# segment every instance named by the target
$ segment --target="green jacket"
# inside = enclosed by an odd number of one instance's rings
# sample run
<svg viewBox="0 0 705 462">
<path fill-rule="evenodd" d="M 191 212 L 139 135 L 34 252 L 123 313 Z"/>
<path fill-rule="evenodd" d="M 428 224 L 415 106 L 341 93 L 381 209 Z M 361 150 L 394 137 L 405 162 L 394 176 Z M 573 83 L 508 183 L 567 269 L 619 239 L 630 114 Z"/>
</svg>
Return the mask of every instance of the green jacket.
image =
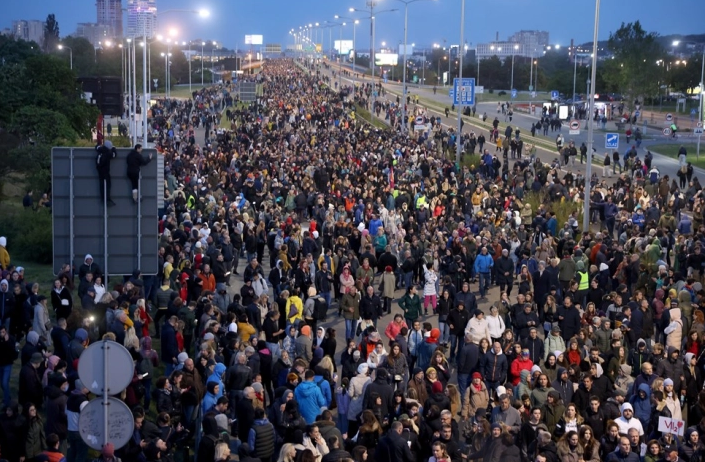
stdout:
<svg viewBox="0 0 705 462">
<path fill-rule="evenodd" d="M 400 299 L 399 304 L 400 308 L 404 311 L 404 317 L 408 319 L 415 320 L 421 316 L 421 298 L 417 295 L 411 296 L 408 292 Z"/>
<path fill-rule="evenodd" d="M 343 295 L 341 302 L 341 308 L 343 313 L 344 319 L 349 320 L 358 320 L 360 316 L 359 309 L 360 299 L 360 295 L 358 291 L 354 297 L 350 293 Z M 352 307 L 352 312 L 348 310 Z"/>
</svg>

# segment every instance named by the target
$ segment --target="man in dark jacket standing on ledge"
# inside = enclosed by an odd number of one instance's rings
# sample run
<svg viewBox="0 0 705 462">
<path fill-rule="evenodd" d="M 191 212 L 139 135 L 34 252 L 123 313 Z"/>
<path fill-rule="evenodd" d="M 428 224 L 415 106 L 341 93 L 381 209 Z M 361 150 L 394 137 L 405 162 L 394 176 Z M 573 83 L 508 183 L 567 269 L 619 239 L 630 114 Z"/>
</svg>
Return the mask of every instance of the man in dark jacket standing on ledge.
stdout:
<svg viewBox="0 0 705 462">
<path fill-rule="evenodd" d="M 133 150 L 128 154 L 126 159 L 127 163 L 127 175 L 131 183 L 133 201 L 135 204 L 139 201 L 138 190 L 140 173 L 141 166 L 146 165 L 152 160 L 152 153 L 146 160 L 141 154 L 143 148 L 141 144 L 136 144 Z"/>
<path fill-rule="evenodd" d="M 111 199 L 110 195 L 111 187 L 110 164 L 111 160 L 117 157 L 117 151 L 113 146 L 111 141 L 107 140 L 103 145 L 99 145 L 95 148 L 97 152 L 96 159 L 96 163 L 99 179 L 99 185 L 101 197 L 101 202 L 107 198 L 107 203 L 110 207 L 116 205 Z"/>
</svg>

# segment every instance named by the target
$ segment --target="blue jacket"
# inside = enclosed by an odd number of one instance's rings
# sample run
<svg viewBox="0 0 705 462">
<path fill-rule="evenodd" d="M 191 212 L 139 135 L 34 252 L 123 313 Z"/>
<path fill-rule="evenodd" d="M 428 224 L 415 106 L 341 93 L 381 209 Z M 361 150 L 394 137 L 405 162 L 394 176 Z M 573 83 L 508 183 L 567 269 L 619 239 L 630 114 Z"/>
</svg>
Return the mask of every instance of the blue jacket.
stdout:
<svg viewBox="0 0 705 462">
<path fill-rule="evenodd" d="M 168 365 L 173 363 L 172 359 L 175 359 L 180 354 L 178 347 L 176 336 L 176 332 L 173 326 L 167 322 L 162 325 L 161 342 L 161 360 Z"/>
<path fill-rule="evenodd" d="M 206 383 L 213 382 L 218 383 L 219 387 L 219 393 L 216 397 L 216 399 L 222 397 L 225 388 L 224 384 L 221 379 L 224 373 L 227 369 L 225 365 L 221 363 L 217 363 L 214 369 L 214 372 L 208 378 Z"/>
<path fill-rule="evenodd" d="M 299 405 L 300 412 L 307 424 L 312 424 L 316 421 L 316 417 L 321 414 L 323 408 L 327 407 L 325 399 L 318 385 L 313 381 L 304 381 L 295 388 L 294 392 L 295 398 Z"/>
<path fill-rule="evenodd" d="M 489 253 L 485 255 L 479 254 L 476 258 L 474 264 L 474 269 L 476 273 L 487 273 L 491 272 L 494 262 L 492 258 Z"/>
<path fill-rule="evenodd" d="M 431 343 L 424 341 L 421 345 L 417 346 L 416 352 L 417 354 L 417 359 L 416 366 L 420 367 L 421 369 L 426 370 L 430 365 L 432 356 L 438 347 L 438 343 Z"/>
<path fill-rule="evenodd" d="M 323 376 L 316 375 L 314 378 L 314 383 L 316 383 L 320 390 L 326 403 L 325 407 L 330 407 L 332 400 L 332 393 L 331 389 L 330 384 L 327 380 L 325 380 Z"/>
<path fill-rule="evenodd" d="M 219 397 L 213 394 L 214 393 L 207 392 L 203 398 L 202 403 L 202 414 L 205 414 L 207 412 L 216 405 L 217 401 Z"/>
<path fill-rule="evenodd" d="M 638 387 L 638 391 L 644 391 L 646 395 L 645 399 L 641 399 L 638 393 L 631 397 L 630 402 L 634 409 L 634 417 L 639 419 L 644 427 L 645 429 L 649 426 L 651 415 L 651 389 L 647 384 L 643 383 Z"/>
<path fill-rule="evenodd" d="M 370 220 L 369 224 L 369 228 L 370 236 L 375 237 L 377 236 L 378 228 L 384 225 L 381 219 L 377 218 L 378 219 L 374 219 Z"/>
<path fill-rule="evenodd" d="M 499 382 L 503 383 L 507 379 L 508 363 L 507 356 L 500 352 L 499 354 L 495 354 L 494 350 L 490 349 L 481 359 L 481 364 L 480 371 L 483 375 L 484 379 L 489 382 Z"/>
</svg>

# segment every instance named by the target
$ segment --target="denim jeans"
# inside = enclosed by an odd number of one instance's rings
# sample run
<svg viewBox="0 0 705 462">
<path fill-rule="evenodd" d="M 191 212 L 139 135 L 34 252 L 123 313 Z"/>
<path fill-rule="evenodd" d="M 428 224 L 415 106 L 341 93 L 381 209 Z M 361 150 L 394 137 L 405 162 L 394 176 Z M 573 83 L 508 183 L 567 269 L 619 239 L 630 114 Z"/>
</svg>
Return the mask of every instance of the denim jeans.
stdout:
<svg viewBox="0 0 705 462">
<path fill-rule="evenodd" d="M 460 396 L 465 396 L 465 392 L 467 389 L 469 385 L 470 381 L 470 374 L 458 374 L 457 378 L 458 382 L 458 389 L 459 387 Z"/>
<path fill-rule="evenodd" d="M 267 347 L 270 351 L 273 359 L 273 361 L 275 361 L 281 357 L 281 349 L 278 343 L 274 343 L 266 342 Z"/>
<path fill-rule="evenodd" d="M 450 330 L 448 324 L 444 322 L 439 321 L 439 327 L 441 334 L 439 341 L 442 344 L 447 344 L 449 341 Z"/>
<path fill-rule="evenodd" d="M 88 458 L 88 447 L 81 437 L 79 431 L 68 431 L 68 451 L 66 460 L 74 462 L 87 462 Z"/>
<path fill-rule="evenodd" d="M 404 281 L 405 289 L 408 291 L 409 288 L 411 287 L 413 279 L 413 270 L 412 272 L 408 272 L 404 273 Z"/>
<path fill-rule="evenodd" d="M 459 347 L 458 336 L 454 335 L 455 334 L 450 334 L 449 339 L 451 345 L 449 355 L 449 359 L 452 361 L 457 361 L 457 357 L 459 352 L 459 350 L 462 346 L 461 344 L 459 349 L 458 347 Z"/>
<path fill-rule="evenodd" d="M 356 320 L 350 320 L 346 319 L 345 321 L 346 331 L 346 340 L 352 339 L 354 338 L 356 334 L 356 330 L 358 321 Z"/>
<path fill-rule="evenodd" d="M 490 285 L 491 273 L 479 273 L 479 285 L 480 293 L 481 297 L 485 297 L 486 294 L 490 287 Z"/>
<path fill-rule="evenodd" d="M 10 384 L 10 380 L 12 368 L 12 364 L 0 367 L 1 382 L 2 386 L 3 394 L 3 403 L 6 407 L 10 405 L 11 399 Z"/>
<path fill-rule="evenodd" d="M 332 294 L 329 290 L 329 292 L 322 292 L 321 294 L 324 299 L 325 299 L 327 306 L 327 308 L 330 308 L 332 299 Z"/>
</svg>

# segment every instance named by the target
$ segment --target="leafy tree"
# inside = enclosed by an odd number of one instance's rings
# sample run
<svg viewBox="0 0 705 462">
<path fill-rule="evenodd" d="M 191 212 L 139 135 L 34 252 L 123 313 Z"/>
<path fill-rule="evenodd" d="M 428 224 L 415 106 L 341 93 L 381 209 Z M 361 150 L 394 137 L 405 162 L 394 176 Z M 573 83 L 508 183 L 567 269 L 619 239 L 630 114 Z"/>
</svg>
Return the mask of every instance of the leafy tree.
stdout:
<svg viewBox="0 0 705 462">
<path fill-rule="evenodd" d="M 658 73 L 657 57 L 663 55 L 663 47 L 657 42 L 657 33 L 647 33 L 638 20 L 634 23 L 623 24 L 616 32 L 609 34 L 608 47 L 614 56 L 611 72 L 603 74 L 607 83 L 620 91 L 625 96 L 625 100 L 629 104 L 638 99 L 642 101 L 646 97 L 650 97 L 656 93 L 657 87 L 654 83 L 653 76 Z"/>
<path fill-rule="evenodd" d="M 668 81 L 670 85 L 675 91 L 684 93 L 685 94 L 689 93 L 700 84 L 702 58 L 700 57 L 687 61 L 687 64 L 673 65 L 668 72 Z"/>
<path fill-rule="evenodd" d="M 44 50 L 47 52 L 56 48 L 59 41 L 59 24 L 56 19 L 54 14 L 49 14 L 45 22 L 44 27 Z"/>
</svg>

